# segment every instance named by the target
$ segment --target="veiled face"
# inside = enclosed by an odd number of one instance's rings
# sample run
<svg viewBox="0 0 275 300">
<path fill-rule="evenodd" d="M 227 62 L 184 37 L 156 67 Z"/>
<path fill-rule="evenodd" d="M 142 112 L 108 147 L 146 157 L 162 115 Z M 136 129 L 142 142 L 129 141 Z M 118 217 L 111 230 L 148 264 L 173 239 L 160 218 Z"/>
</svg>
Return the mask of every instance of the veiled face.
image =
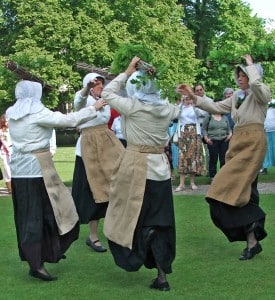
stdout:
<svg viewBox="0 0 275 300">
<path fill-rule="evenodd" d="M 244 72 L 240 70 L 237 75 L 237 79 L 239 87 L 244 90 L 248 89 L 249 87 L 249 80 L 247 76 Z"/>
</svg>

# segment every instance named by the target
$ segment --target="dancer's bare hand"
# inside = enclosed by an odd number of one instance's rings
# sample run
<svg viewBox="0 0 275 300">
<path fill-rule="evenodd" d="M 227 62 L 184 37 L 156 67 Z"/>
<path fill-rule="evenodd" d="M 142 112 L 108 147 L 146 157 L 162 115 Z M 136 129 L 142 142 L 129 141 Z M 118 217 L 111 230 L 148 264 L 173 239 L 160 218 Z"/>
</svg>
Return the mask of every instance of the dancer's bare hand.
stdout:
<svg viewBox="0 0 275 300">
<path fill-rule="evenodd" d="M 106 105 L 107 105 L 107 102 L 101 98 L 98 100 L 97 100 L 93 106 L 94 106 L 96 110 L 99 110 Z"/>
<path fill-rule="evenodd" d="M 125 73 L 129 76 L 136 71 L 136 65 L 138 61 L 139 63 L 140 59 L 140 58 L 136 56 L 131 60 L 131 61 L 126 70 L 125 69 Z"/>
</svg>

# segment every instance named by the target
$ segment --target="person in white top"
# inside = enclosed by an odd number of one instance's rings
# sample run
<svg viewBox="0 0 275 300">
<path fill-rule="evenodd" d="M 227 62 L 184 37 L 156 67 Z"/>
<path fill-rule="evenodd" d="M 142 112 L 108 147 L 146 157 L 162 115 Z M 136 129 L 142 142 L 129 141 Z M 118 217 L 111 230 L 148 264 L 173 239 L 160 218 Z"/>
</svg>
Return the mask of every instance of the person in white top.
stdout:
<svg viewBox="0 0 275 300">
<path fill-rule="evenodd" d="M 106 252 L 107 248 L 102 245 L 98 236 L 98 228 L 99 220 L 105 217 L 106 210 L 108 205 L 110 184 L 111 178 L 116 161 L 123 152 L 124 148 L 112 130 L 108 129 L 108 124 L 111 114 L 109 105 L 105 105 L 98 113 L 97 118 L 84 123 L 79 126 L 80 134 L 76 146 L 76 155 L 72 187 L 72 194 L 80 220 L 80 224 L 89 224 L 90 233 L 86 240 L 86 245 L 97 252 Z M 104 77 L 96 73 L 88 73 L 83 79 L 83 88 L 75 94 L 74 107 L 77 111 L 82 108 L 98 102 L 107 103 L 101 98 L 101 94 L 105 80 Z M 93 80 L 97 80 L 97 86 L 92 86 Z"/>
<path fill-rule="evenodd" d="M 264 161 L 262 165 L 262 169 L 260 170 L 260 174 L 265 175 L 267 174 L 267 169 L 270 167 L 275 166 L 275 99 L 273 99 L 269 102 L 268 107 L 269 105 L 267 112 L 264 124 L 264 127 L 267 140 L 267 149 Z"/>
<path fill-rule="evenodd" d="M 123 135 L 121 125 L 121 116 L 116 117 L 113 121 L 113 123 L 111 127 L 111 130 L 113 130 L 118 139 L 119 139 L 125 148 L 127 146 L 127 142 Z"/>
<path fill-rule="evenodd" d="M 195 183 L 195 179 L 196 175 L 202 175 L 205 169 L 204 164 L 201 133 L 201 128 L 197 114 L 196 110 L 190 97 L 183 95 L 182 98 L 182 102 L 180 105 L 180 110 L 181 112 L 179 116 L 180 129 L 180 135 L 178 149 L 179 147 L 179 157 L 178 172 L 180 176 L 180 182 L 179 186 L 175 190 L 175 192 L 179 192 L 185 189 L 185 178 L 187 174 L 190 174 L 190 188 L 193 190 L 197 190 L 197 187 Z"/>
<path fill-rule="evenodd" d="M 15 89 L 16 103 L 7 109 L 6 113 L 11 137 L 13 150 L 11 156 L 11 170 L 12 196 L 14 208 L 14 215 L 20 259 L 28 262 L 30 268 L 29 275 L 44 281 L 52 281 L 58 278 L 50 275 L 44 267 L 44 262 L 56 263 L 60 260 L 73 241 L 77 240 L 79 233 L 79 225 L 78 218 L 74 203 L 68 188 L 62 182 L 55 170 L 51 154 L 49 150 L 53 127 L 74 127 L 97 117 L 97 111 L 105 104 L 97 103 L 79 111 L 65 115 L 59 112 L 53 112 L 45 107 L 41 102 L 42 92 L 42 85 L 37 82 L 23 80 L 18 83 Z"/>
<path fill-rule="evenodd" d="M 9 131 L 7 119 L 5 114 L 2 114 L 1 118 L 0 119 L 0 140 L 1 146 L 0 151 L 1 157 L 3 161 L 4 173 L 4 178 L 8 191 L 10 195 L 12 191 L 11 184 L 11 177 L 10 162 L 12 149 L 12 145 Z"/>
</svg>

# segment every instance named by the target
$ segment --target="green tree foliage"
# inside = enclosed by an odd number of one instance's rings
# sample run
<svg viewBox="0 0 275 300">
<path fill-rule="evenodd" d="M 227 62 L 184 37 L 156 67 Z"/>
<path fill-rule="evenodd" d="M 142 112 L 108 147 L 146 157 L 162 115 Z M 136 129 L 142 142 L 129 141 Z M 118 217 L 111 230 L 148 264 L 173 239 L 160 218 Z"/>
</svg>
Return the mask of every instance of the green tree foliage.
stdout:
<svg viewBox="0 0 275 300">
<path fill-rule="evenodd" d="M 149 64 L 166 66 L 166 71 L 160 81 L 161 88 L 168 94 L 172 101 L 176 95 L 172 92 L 176 84 L 183 81 L 192 84 L 198 80 L 204 83 L 211 96 L 218 98 L 225 86 L 234 85 L 232 70 L 243 54 L 250 53 L 264 65 L 266 82 L 273 86 L 274 63 L 268 63 L 274 60 L 274 32 L 269 33 L 264 30 L 264 20 L 250 16 L 251 10 L 240 0 L 184 0 L 180 1 L 170 0 L 165 1 L 155 0 L 119 0 L 83 1 L 71 0 L 0 0 L 0 57 L 1 61 L 0 72 L 0 109 L 3 110 L 14 101 L 14 87 L 19 78 L 3 67 L 5 61 L 9 59 L 17 62 L 21 66 L 54 87 L 54 92 L 46 94 L 43 101 L 50 108 L 63 107 L 65 102 L 71 102 L 75 91 L 81 88 L 84 71 L 77 69 L 76 63 L 81 62 L 99 67 L 110 67 L 117 49 L 124 44 L 141 44 L 153 54 Z"/>
<path fill-rule="evenodd" d="M 127 43 L 144 44 L 153 54 L 153 60 L 149 63 L 162 62 L 167 66 L 167 74 L 162 83 L 163 89 L 173 87 L 180 81 L 192 81 L 196 74 L 196 60 L 194 56 L 194 45 L 190 32 L 180 21 L 182 17 L 182 11 L 173 0 L 165 1 L 108 1 L 42 0 L 5 0 L 0 2 L 1 16 L 0 42 L 2 46 L 0 50 L 2 61 L 0 69 L 0 92 L 2 109 L 11 104 L 14 98 L 14 85 L 18 81 L 18 77 L 2 67 L 5 60 L 9 59 L 16 61 L 19 65 L 42 79 L 55 88 L 54 92 L 44 96 L 44 102 L 50 108 L 56 108 L 65 101 L 72 101 L 72 94 L 82 86 L 83 71 L 76 68 L 76 62 L 82 62 L 99 67 L 109 67 L 113 60 L 114 54 L 121 44 Z M 70 87 L 66 93 L 60 93 L 59 87 L 65 84 Z"/>
<path fill-rule="evenodd" d="M 144 44 L 153 54 L 153 59 L 149 63 L 156 65 L 162 65 L 167 67 L 167 71 L 160 81 L 160 84 L 163 90 L 169 89 L 179 82 L 186 81 L 193 82 L 196 71 L 197 62 L 194 57 L 194 44 L 189 30 L 180 23 L 182 16 L 181 8 L 173 0 L 165 1 L 150 0 L 150 1 L 133 0 L 133 1 L 122 0 L 120 1 L 113 1 L 112 9 L 115 19 L 128 23 L 128 29 L 130 34 L 130 38 L 129 42 L 135 44 Z M 175 95 L 169 91 L 169 98 L 172 99 Z"/>
<path fill-rule="evenodd" d="M 194 0 L 196 1 L 188 0 L 182 0 L 177 2 L 182 5 L 184 13 L 183 22 L 191 31 L 196 45 L 196 58 L 202 59 L 206 57 L 208 53 L 213 37 L 216 33 L 216 32 L 220 30 L 221 24 L 219 16 L 221 12 L 220 9 L 220 0 Z"/>
<path fill-rule="evenodd" d="M 265 72 L 264 80 L 272 87 L 274 86 L 273 80 L 274 68 L 274 33 L 270 33 L 265 30 L 265 21 L 257 16 L 251 16 L 251 10 L 247 4 L 240 0 L 183 0 L 178 2 L 183 6 L 185 16 L 182 21 L 191 31 L 196 44 L 196 57 L 201 60 L 201 65 L 197 77 L 197 81 L 201 81 L 205 84 L 208 94 L 214 98 L 218 98 L 222 97 L 223 89 L 228 86 L 236 87 L 233 74 L 233 70 L 237 64 L 242 63 L 241 57 L 246 53 L 250 53 L 257 62 L 261 62 L 264 68 Z"/>
</svg>

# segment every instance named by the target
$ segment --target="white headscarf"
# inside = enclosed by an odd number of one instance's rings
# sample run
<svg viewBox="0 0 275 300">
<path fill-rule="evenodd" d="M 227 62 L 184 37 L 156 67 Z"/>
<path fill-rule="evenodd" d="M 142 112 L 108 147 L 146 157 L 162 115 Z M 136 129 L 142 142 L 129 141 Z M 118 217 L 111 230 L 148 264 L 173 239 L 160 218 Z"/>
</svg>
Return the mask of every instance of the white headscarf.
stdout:
<svg viewBox="0 0 275 300">
<path fill-rule="evenodd" d="M 244 65 L 240 65 L 236 67 L 235 72 L 235 80 L 238 85 L 238 74 L 240 70 L 249 78 L 248 73 L 246 68 L 248 67 Z M 256 68 L 260 77 L 261 79 L 263 75 L 263 69 L 261 65 L 262 64 L 256 63 L 258 64 L 253 64 Z"/>
<path fill-rule="evenodd" d="M 128 96 L 130 97 L 134 97 L 141 101 L 142 102 L 157 106 L 164 105 L 167 103 L 162 99 L 161 98 L 160 93 L 157 89 L 155 80 L 152 79 L 147 81 L 145 85 L 141 84 L 139 88 L 135 83 L 131 83 L 132 80 L 140 80 L 139 76 L 144 76 L 144 73 L 141 71 L 135 71 L 128 79 L 126 83 L 126 91 Z"/>
<path fill-rule="evenodd" d="M 37 113 L 42 110 L 45 106 L 41 103 L 42 91 L 42 86 L 40 83 L 26 80 L 24 80 L 17 83 L 15 90 L 16 103 L 8 109 L 6 113 L 7 119 L 12 119 L 17 120 L 29 114 Z"/>
<path fill-rule="evenodd" d="M 102 78 L 103 80 L 103 84 L 105 81 L 105 77 L 104 77 L 97 73 L 88 73 L 88 75 L 87 73 L 83 79 L 83 87 L 86 87 L 88 83 L 96 78 Z"/>
</svg>

